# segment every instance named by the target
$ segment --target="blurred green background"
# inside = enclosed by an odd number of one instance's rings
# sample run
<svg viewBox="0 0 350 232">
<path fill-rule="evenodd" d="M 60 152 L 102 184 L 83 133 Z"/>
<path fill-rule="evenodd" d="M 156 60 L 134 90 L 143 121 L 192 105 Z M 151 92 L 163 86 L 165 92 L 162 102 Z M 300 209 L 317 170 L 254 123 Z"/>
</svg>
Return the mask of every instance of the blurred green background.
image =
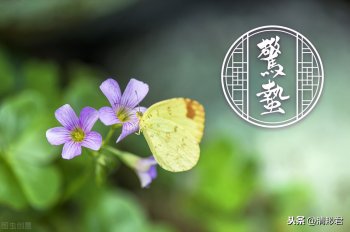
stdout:
<svg viewBox="0 0 350 232">
<path fill-rule="evenodd" d="M 350 231 L 350 187 L 349 150 L 350 128 L 349 118 L 350 54 L 350 1 L 243 1 L 153 0 L 148 1 L 106 0 L 53 1 L 37 0 L 3 1 L 0 4 L 0 227 L 5 223 L 30 223 L 32 231 L 68 231 L 165 232 L 180 231 L 237 232 Z M 188 97 L 196 99 L 204 105 L 207 113 L 205 135 L 201 147 L 201 157 L 197 166 L 189 172 L 175 174 L 158 169 L 159 175 L 149 189 L 141 189 L 135 172 L 110 158 L 108 168 L 101 167 L 87 154 L 68 161 L 61 158 L 61 147 L 50 146 L 45 137 L 45 130 L 58 125 L 53 112 L 60 106 L 69 102 L 78 113 L 85 105 L 98 108 L 109 104 L 98 88 L 104 79 L 112 76 L 124 87 L 132 76 L 149 84 L 151 90 L 141 105 L 149 106 L 155 102 L 173 97 Z M 320 101 L 311 114 L 300 122 L 287 128 L 271 130 L 255 127 L 243 121 L 231 110 L 222 93 L 220 79 L 221 65 L 228 48 L 240 35 L 253 28 L 271 24 L 286 26 L 301 32 L 314 44 L 321 56 L 325 71 L 325 86 Z M 344 216 L 344 226 L 287 226 L 288 216 Z M 149 156 L 150 152 L 142 136 L 133 135 L 122 141 L 117 147 L 144 156 Z M 94 128 L 104 134 L 107 128 L 98 122 Z M 97 185 L 95 178 L 104 182 Z"/>
</svg>

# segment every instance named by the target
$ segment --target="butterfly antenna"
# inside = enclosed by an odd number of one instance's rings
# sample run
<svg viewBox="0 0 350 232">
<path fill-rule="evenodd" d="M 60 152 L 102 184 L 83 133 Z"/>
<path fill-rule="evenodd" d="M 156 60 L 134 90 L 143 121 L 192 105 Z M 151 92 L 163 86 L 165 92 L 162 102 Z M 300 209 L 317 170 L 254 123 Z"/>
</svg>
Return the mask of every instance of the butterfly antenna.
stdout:
<svg viewBox="0 0 350 232">
<path fill-rule="evenodd" d="M 136 96 L 138 103 L 138 110 L 139 108 L 138 112 L 141 112 L 140 108 L 138 95 L 136 89 L 135 91 Z M 141 128 L 139 128 L 138 132 L 135 133 L 138 135 L 142 134 L 141 133 Z"/>
</svg>

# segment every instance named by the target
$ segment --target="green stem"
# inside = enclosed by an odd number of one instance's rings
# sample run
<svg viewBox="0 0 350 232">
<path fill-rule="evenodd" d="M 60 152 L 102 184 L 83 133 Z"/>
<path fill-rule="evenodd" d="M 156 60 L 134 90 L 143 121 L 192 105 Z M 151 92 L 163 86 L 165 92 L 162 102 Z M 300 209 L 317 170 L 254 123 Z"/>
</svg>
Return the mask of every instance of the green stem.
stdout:
<svg viewBox="0 0 350 232">
<path fill-rule="evenodd" d="M 99 151 L 95 151 L 89 150 L 91 152 L 89 152 L 92 156 L 93 157 L 95 158 L 99 156 Z"/>
<path fill-rule="evenodd" d="M 115 148 L 105 144 L 104 149 L 108 151 L 119 158 L 122 161 L 128 166 L 133 168 L 139 159 L 139 157 L 131 153 L 127 152 L 121 151 Z"/>
<path fill-rule="evenodd" d="M 121 127 L 121 124 L 117 124 L 113 126 L 112 126 L 109 131 L 105 139 L 102 144 L 102 147 L 107 144 L 108 144 L 109 140 L 110 140 L 114 133 L 117 128 Z"/>
<path fill-rule="evenodd" d="M 100 150 L 96 151 L 91 151 L 90 149 L 90 154 L 95 158 L 99 157 L 99 156 L 101 153 L 102 148 L 103 150 L 105 146 L 108 146 L 105 144 L 108 144 L 116 129 L 122 126 L 120 125 L 122 124 L 116 124 L 112 126 L 111 126 L 107 134 L 105 139 L 102 141 L 102 145 L 100 149 Z"/>
<path fill-rule="evenodd" d="M 119 157 L 122 157 L 124 152 L 121 151 L 111 146 L 107 145 L 105 145 L 104 148 L 105 149 L 109 151 L 115 155 Z"/>
<path fill-rule="evenodd" d="M 116 129 L 120 127 L 122 125 L 120 124 L 116 124 L 111 127 L 110 128 L 106 136 L 106 138 L 102 141 L 102 145 L 100 149 L 101 150 L 96 151 L 88 150 L 91 152 L 89 152 L 93 158 L 96 158 L 100 156 L 101 152 L 101 151 L 108 143 L 113 135 Z"/>
</svg>

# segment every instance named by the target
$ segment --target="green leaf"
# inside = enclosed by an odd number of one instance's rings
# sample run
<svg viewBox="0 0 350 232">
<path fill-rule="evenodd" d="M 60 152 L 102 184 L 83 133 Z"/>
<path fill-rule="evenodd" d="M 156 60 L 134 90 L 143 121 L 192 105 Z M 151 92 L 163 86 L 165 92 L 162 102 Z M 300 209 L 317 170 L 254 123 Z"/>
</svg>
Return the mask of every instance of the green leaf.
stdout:
<svg viewBox="0 0 350 232">
<path fill-rule="evenodd" d="M 208 206 L 213 207 L 217 210 L 225 212 L 231 212 L 239 209 L 245 205 L 254 192 L 255 184 L 255 164 L 248 157 L 250 156 L 246 152 L 242 151 L 230 141 L 226 140 L 217 140 L 208 145 L 203 151 L 204 151 L 201 157 L 201 162 L 198 168 L 200 183 L 196 186 L 198 187 L 197 192 L 200 196 L 200 200 L 204 201 Z"/>
<path fill-rule="evenodd" d="M 41 116 L 46 114 L 45 110 L 45 106 L 42 98 L 37 94 L 30 92 L 25 92 L 13 98 L 9 99 L 0 106 L 0 149 L 3 149 L 11 143 L 15 141 L 24 131 L 34 123 L 36 123 L 38 119 Z"/>
<path fill-rule="evenodd" d="M 117 191 L 103 191 L 94 196 L 89 200 L 89 204 L 85 211 L 84 222 L 84 231 L 90 232 L 101 231 L 114 231 L 123 232 L 146 231 L 147 225 L 144 214 L 133 199 L 125 194 Z"/>
<path fill-rule="evenodd" d="M 19 136 L 17 141 L 11 146 L 11 151 L 16 157 L 16 158 L 36 165 L 47 164 L 53 160 L 57 158 L 58 147 L 53 146 L 48 143 L 45 135 L 48 128 L 47 123 L 45 123 L 45 119 L 42 119 L 40 123 L 35 124 Z"/>
<path fill-rule="evenodd" d="M 61 179 L 58 170 L 49 163 L 53 160 L 55 149 L 47 143 L 45 132 L 49 125 L 50 120 L 47 117 L 47 113 L 41 96 L 30 92 L 26 92 L 5 102 L 0 108 L 0 135 L 2 139 L 1 148 L 1 156 L 8 165 L 8 169 L 3 169 L 7 176 L 14 176 L 14 182 L 9 184 L 3 183 L 3 188 L 10 192 L 12 188 L 21 189 L 26 199 L 33 207 L 42 209 L 50 206 L 55 203 L 60 194 Z M 8 195 L 5 201 L 11 199 Z"/>
<path fill-rule="evenodd" d="M 10 156 L 10 163 L 20 185 L 27 199 L 34 208 L 43 209 L 53 205 L 58 198 L 60 194 L 60 183 L 61 179 L 58 171 L 55 167 L 51 166 L 37 166 L 27 162 L 20 160 L 11 158 L 14 156 Z"/>
<path fill-rule="evenodd" d="M 50 206 L 58 199 L 60 192 L 59 191 L 61 180 L 58 170 L 55 167 L 48 165 L 55 157 L 53 152 L 57 150 L 52 146 L 50 146 L 46 140 L 45 133 L 45 129 L 40 125 L 35 125 L 27 130 L 11 148 L 7 157 L 20 185 L 22 188 L 28 200 L 33 207 L 38 208 L 46 208 Z"/>
<path fill-rule="evenodd" d="M 35 60 L 31 60 L 24 63 L 22 67 L 23 75 L 26 88 L 37 91 L 44 96 L 48 96 L 52 102 L 58 95 L 58 90 L 59 82 L 58 84 L 59 71 L 58 67 L 55 63 L 49 62 L 40 62 Z"/>
<path fill-rule="evenodd" d="M 2 159 L 0 162 L 0 202 L 16 209 L 20 209 L 26 207 L 27 203 L 26 199 L 21 190 L 18 184 L 16 179 L 11 172 L 11 170 L 7 167 L 5 162 Z"/>
</svg>

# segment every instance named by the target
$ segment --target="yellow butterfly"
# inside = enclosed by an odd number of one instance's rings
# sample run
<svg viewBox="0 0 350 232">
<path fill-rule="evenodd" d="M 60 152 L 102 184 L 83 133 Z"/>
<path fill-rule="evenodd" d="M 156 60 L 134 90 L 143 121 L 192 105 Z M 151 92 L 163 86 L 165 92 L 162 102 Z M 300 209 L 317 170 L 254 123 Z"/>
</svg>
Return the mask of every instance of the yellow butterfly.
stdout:
<svg viewBox="0 0 350 232">
<path fill-rule="evenodd" d="M 145 138 L 151 150 L 151 151 L 159 165 L 166 170 L 174 172 L 179 172 L 189 170 L 197 164 L 200 154 L 200 149 L 199 144 L 202 138 L 204 129 L 205 114 L 203 106 L 201 104 L 194 100 L 183 98 L 172 98 L 174 99 L 165 100 L 157 103 L 148 108 L 143 115 L 139 114 L 140 120 L 140 131 L 143 132 Z"/>
</svg>

